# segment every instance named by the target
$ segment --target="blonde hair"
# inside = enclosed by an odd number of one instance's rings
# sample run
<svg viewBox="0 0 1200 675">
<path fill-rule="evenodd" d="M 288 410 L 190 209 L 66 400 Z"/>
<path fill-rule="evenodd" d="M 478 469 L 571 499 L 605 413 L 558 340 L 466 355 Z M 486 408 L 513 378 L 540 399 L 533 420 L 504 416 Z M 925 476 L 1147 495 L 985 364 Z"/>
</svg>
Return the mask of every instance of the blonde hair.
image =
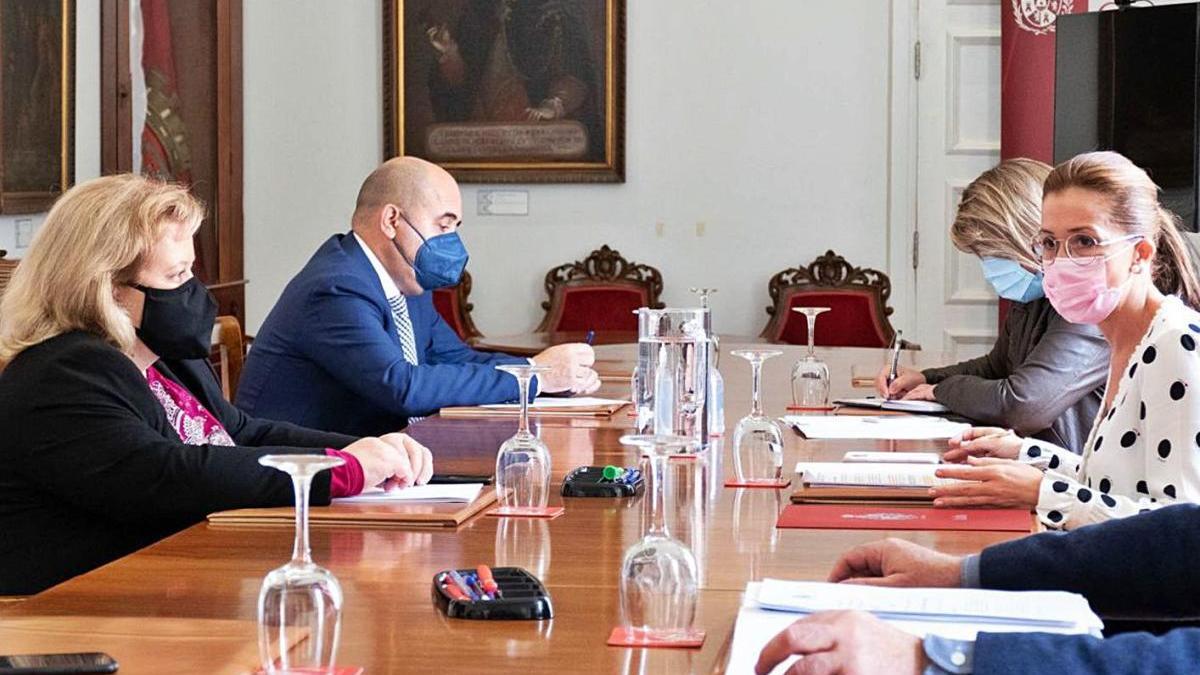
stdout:
<svg viewBox="0 0 1200 675">
<path fill-rule="evenodd" d="M 163 236 L 167 223 L 187 223 L 194 232 L 203 217 L 205 207 L 182 186 L 131 174 L 121 174 L 94 179 L 73 187 L 58 198 L 14 274 L 0 304 L 0 363 L 7 363 L 23 350 L 66 332 L 81 330 L 101 337 L 128 354 L 136 339 L 131 319 L 115 300 L 114 291 L 117 286 L 133 283 L 144 257 Z"/>
<path fill-rule="evenodd" d="M 1191 248 L 1180 231 L 1180 219 L 1161 205 L 1158 199 L 1159 188 L 1144 170 L 1122 155 L 1114 152 L 1094 152 L 1079 155 L 1058 165 L 1045 180 L 1044 192 L 1046 196 L 1072 188 L 1078 188 L 1096 193 L 1105 198 L 1110 222 L 1125 233 L 1142 235 L 1157 247 L 1152 269 L 1152 277 L 1156 287 L 1164 293 L 1178 295 L 1183 302 L 1194 309 L 1200 309 L 1200 285 Z"/>
<path fill-rule="evenodd" d="M 1012 260 L 1034 269 L 1039 268 L 1040 262 L 1032 253 L 1032 243 L 1041 226 L 1042 184 L 1052 168 L 1039 161 L 1023 158 L 1004 161 L 979 176 L 964 190 L 950 234 L 953 244 L 961 251 L 981 257 L 996 257 Z"/>
</svg>

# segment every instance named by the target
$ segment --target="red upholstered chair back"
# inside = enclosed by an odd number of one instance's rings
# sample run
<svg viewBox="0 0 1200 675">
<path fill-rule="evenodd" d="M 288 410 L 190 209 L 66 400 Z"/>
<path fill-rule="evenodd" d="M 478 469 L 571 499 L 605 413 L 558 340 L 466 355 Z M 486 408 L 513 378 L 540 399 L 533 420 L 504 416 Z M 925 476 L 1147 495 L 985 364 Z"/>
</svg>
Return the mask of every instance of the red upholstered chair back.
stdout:
<svg viewBox="0 0 1200 675">
<path fill-rule="evenodd" d="M 815 344 L 823 346 L 890 347 L 895 332 L 888 318 L 893 310 L 886 305 L 890 294 L 890 279 L 880 271 L 855 267 L 830 250 L 804 268 L 791 268 L 774 275 L 769 284 L 769 293 L 774 303 L 766 310 L 771 317 L 761 337 L 788 344 L 807 344 L 807 318 L 802 314 L 790 310 L 794 307 L 809 306 L 828 307 L 832 310 L 821 314 L 816 321 Z"/>
<path fill-rule="evenodd" d="M 477 329 L 470 314 L 473 309 L 473 304 L 469 303 L 467 299 L 472 287 L 472 280 L 470 274 L 464 270 L 462 277 L 458 285 L 451 287 L 435 289 L 432 296 L 433 303 L 440 316 L 456 333 L 463 341 L 482 336 L 481 332 Z"/>
<path fill-rule="evenodd" d="M 659 301 L 663 285 L 661 273 L 653 267 L 628 261 L 617 251 L 605 245 L 582 260 L 558 266 L 547 273 L 544 285 L 549 299 L 541 303 L 546 315 L 536 331 L 543 332 L 600 330 L 605 331 L 637 331 L 637 318 L 632 312 L 641 307 L 663 308 L 663 304 Z"/>
</svg>

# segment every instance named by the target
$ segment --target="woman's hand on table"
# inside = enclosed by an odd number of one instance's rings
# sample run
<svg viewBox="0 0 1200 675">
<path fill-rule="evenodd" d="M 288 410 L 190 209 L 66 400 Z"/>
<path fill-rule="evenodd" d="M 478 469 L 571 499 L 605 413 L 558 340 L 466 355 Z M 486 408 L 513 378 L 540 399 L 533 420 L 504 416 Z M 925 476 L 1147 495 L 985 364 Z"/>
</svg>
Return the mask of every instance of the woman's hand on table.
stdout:
<svg viewBox="0 0 1200 675">
<path fill-rule="evenodd" d="M 1016 460 L 1024 440 L 1011 430 L 993 427 L 972 427 L 959 436 L 949 440 L 949 449 L 943 454 L 943 462 L 964 462 L 969 457 L 983 457 Z"/>
<path fill-rule="evenodd" d="M 1003 459 L 969 457 L 967 465 L 943 465 L 936 470 L 936 475 L 941 478 L 959 479 L 967 482 L 932 487 L 929 492 L 935 507 L 945 508 L 988 506 L 992 507 L 1033 509 L 1038 501 L 1043 473 L 1035 467 L 1011 460 Z"/>
<path fill-rule="evenodd" d="M 427 483 L 432 475 L 433 463 L 430 451 L 412 438 L 403 433 L 391 433 L 377 438 L 373 437 L 363 438 L 344 448 L 343 452 L 353 455 L 359 462 L 363 471 L 363 486 L 372 487 L 386 484 L 405 487 Z"/>
</svg>

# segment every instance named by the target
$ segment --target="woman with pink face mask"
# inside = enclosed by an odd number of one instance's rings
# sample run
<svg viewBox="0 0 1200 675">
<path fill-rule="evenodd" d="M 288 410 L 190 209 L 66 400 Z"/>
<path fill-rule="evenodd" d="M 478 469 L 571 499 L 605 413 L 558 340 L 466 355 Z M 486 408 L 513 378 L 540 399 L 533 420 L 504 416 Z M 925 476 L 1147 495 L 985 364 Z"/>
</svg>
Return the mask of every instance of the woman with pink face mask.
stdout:
<svg viewBox="0 0 1200 675">
<path fill-rule="evenodd" d="M 1139 513 L 1178 501 L 1200 502 L 1200 312 L 1200 283 L 1189 248 L 1173 215 L 1158 203 L 1158 188 L 1145 172 L 1119 153 L 1097 152 L 1078 156 L 1056 167 L 1045 181 L 1041 230 L 1032 247 L 1043 265 L 1045 294 L 1061 316 L 1076 323 L 1097 325 L 1112 349 L 1104 401 L 1085 444 L 1082 457 L 1040 440 L 1024 439 L 1000 428 L 974 428 L 952 442 L 946 461 L 967 461 L 969 465 L 941 467 L 937 475 L 969 481 L 930 490 L 937 507 L 997 506 L 1034 508 L 1047 527 L 1067 529 Z"/>
</svg>

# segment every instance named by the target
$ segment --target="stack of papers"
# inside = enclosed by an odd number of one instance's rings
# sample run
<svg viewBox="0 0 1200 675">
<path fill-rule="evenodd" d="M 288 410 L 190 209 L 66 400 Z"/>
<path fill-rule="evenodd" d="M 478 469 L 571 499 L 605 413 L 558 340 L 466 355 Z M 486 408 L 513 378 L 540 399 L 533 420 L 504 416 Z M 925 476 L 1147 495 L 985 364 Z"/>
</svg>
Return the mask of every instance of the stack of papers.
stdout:
<svg viewBox="0 0 1200 675">
<path fill-rule="evenodd" d="M 811 486 L 859 486 L 882 487 L 917 487 L 926 488 L 963 482 L 957 479 L 941 478 L 934 475 L 939 466 L 927 464 L 891 463 L 848 463 L 826 462 L 801 462 L 796 464 L 796 473 L 801 475 L 802 482 Z"/>
<path fill-rule="evenodd" d="M 762 649 L 773 637 L 799 618 L 813 612 L 843 609 L 868 611 L 896 627 L 919 637 L 932 633 L 953 639 L 973 640 L 979 632 L 1032 632 L 1100 635 L 1104 624 L 1079 594 L 1054 591 L 1034 591 L 1022 592 L 963 589 L 896 588 L 765 579 L 747 585 L 736 623 L 727 672 L 752 672 Z M 794 657 L 778 665 L 772 673 L 783 673 L 795 662 Z"/>
<path fill-rule="evenodd" d="M 589 408 L 600 408 L 613 405 L 623 405 L 629 402 L 624 400 L 593 397 L 560 397 L 538 396 L 529 406 L 529 410 L 543 410 Z M 502 404 L 487 404 L 479 407 L 497 410 L 519 410 L 520 403 L 506 403 Z"/>
<path fill-rule="evenodd" d="M 590 397 L 566 397 L 537 397 L 528 407 L 532 413 L 544 416 L 609 417 L 628 404 L 627 400 Z M 440 417 L 465 417 L 514 416 L 519 415 L 520 407 L 519 403 L 504 403 L 473 406 L 444 407 L 439 411 Z"/>
<path fill-rule="evenodd" d="M 801 462 L 796 465 L 799 487 L 792 496 L 792 501 L 798 503 L 812 502 L 829 503 L 932 503 L 928 488 L 962 482 L 957 479 L 939 478 L 935 474 L 940 465 L 896 463 L 843 463 Z"/>
<path fill-rule="evenodd" d="M 481 482 L 469 484 L 442 484 L 415 486 L 406 488 L 385 490 L 377 487 L 368 488 L 356 496 L 333 499 L 334 503 L 346 504 L 361 503 L 460 503 L 465 504 L 475 501 L 484 486 Z"/>
<path fill-rule="evenodd" d="M 860 439 L 915 440 L 947 439 L 957 436 L 970 428 L 969 424 L 951 422 L 941 417 L 905 416 L 786 416 L 781 419 L 809 439 Z"/>
</svg>

